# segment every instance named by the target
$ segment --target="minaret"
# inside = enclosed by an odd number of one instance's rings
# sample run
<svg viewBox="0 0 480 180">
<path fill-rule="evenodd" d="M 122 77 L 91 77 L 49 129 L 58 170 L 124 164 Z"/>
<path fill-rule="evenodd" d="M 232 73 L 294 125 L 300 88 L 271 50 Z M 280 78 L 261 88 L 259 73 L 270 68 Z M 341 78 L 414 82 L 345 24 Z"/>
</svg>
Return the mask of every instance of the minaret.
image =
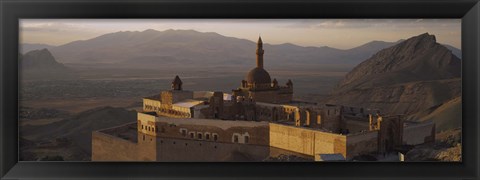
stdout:
<svg viewBox="0 0 480 180">
<path fill-rule="evenodd" d="M 278 82 L 274 77 L 274 80 L 272 82 L 272 87 L 274 88 L 278 88 Z"/>
<path fill-rule="evenodd" d="M 182 84 L 183 84 L 181 80 L 178 75 L 177 75 L 172 82 L 172 90 L 182 90 Z"/>
<path fill-rule="evenodd" d="M 287 87 L 292 88 L 293 88 L 293 84 L 291 80 L 292 79 L 288 79 L 287 84 L 286 82 Z"/>
<path fill-rule="evenodd" d="M 263 47 L 263 43 L 261 38 L 260 35 L 257 43 L 257 48 L 256 53 L 257 57 L 256 61 L 257 65 L 257 68 L 262 68 L 263 70 L 263 56 L 264 52 Z"/>
</svg>

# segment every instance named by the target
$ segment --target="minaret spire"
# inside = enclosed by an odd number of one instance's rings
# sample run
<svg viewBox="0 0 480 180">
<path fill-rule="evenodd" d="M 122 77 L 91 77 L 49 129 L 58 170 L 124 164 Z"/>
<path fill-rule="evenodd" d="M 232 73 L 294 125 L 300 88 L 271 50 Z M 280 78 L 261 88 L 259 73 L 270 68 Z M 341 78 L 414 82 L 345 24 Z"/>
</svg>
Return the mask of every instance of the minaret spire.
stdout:
<svg viewBox="0 0 480 180">
<path fill-rule="evenodd" d="M 182 90 L 182 86 L 183 82 L 181 80 L 177 74 L 172 82 L 172 85 L 171 83 L 172 90 Z"/>
<path fill-rule="evenodd" d="M 257 57 L 256 61 L 258 69 L 259 68 L 263 68 L 263 56 L 264 52 L 263 47 L 263 43 L 260 35 L 257 43 L 257 48 L 256 53 Z"/>
</svg>

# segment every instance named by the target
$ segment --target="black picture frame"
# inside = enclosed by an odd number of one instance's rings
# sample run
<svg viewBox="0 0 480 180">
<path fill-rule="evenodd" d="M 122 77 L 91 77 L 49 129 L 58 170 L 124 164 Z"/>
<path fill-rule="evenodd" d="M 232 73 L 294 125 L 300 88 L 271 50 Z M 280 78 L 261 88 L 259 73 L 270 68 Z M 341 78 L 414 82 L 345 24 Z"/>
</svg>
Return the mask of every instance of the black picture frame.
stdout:
<svg viewBox="0 0 480 180">
<path fill-rule="evenodd" d="M 318 0 L 247 0 L 243 1 L 225 0 L 168 0 L 156 1 L 114 0 L 0 0 L 0 7 L 0 55 L 1 59 L 0 64 L 0 143 L 0 178 L 5 179 L 65 179 L 70 178 L 81 179 L 90 178 L 94 179 L 171 178 L 196 179 L 228 178 L 253 179 L 277 179 L 294 178 L 315 179 L 319 178 L 328 179 L 443 179 L 479 179 L 479 111 L 479 84 L 480 4 L 478 0 L 329 0 L 322 1 Z M 378 18 L 462 18 L 462 95 L 463 130 L 462 134 L 463 148 L 463 161 L 457 163 L 429 162 L 395 163 L 365 162 L 339 163 L 332 162 L 320 163 L 200 163 L 102 162 L 18 162 L 18 66 L 17 62 L 19 37 L 18 39 L 19 22 L 20 18 L 224 18 Z"/>
</svg>

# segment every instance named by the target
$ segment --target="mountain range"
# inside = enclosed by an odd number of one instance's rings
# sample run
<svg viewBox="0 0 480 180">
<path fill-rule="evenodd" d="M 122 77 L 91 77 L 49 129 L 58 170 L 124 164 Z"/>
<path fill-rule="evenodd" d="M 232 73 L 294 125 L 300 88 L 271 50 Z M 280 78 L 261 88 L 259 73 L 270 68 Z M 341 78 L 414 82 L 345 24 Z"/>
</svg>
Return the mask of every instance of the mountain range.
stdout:
<svg viewBox="0 0 480 180">
<path fill-rule="evenodd" d="M 202 66 L 245 66 L 250 67 L 254 65 L 256 43 L 248 40 L 225 36 L 212 32 L 200 32 L 192 30 L 173 30 L 159 31 L 150 29 L 143 31 L 124 31 L 106 34 L 90 39 L 71 42 L 63 45 L 48 48 L 59 62 L 73 64 L 107 64 L 111 66 L 130 67 L 157 68 L 161 65 L 166 66 L 176 65 L 197 67 Z M 276 45 L 268 44 L 268 40 L 264 38 L 265 60 L 266 67 L 285 67 L 306 66 L 322 64 L 342 64 L 352 67 L 358 64 L 380 50 L 402 42 L 403 40 L 395 42 L 373 41 L 354 48 L 343 50 L 326 46 L 320 47 L 305 47 L 288 43 Z M 450 46 L 455 53 L 462 51 Z M 31 46 L 24 43 L 24 47 Z"/>
</svg>

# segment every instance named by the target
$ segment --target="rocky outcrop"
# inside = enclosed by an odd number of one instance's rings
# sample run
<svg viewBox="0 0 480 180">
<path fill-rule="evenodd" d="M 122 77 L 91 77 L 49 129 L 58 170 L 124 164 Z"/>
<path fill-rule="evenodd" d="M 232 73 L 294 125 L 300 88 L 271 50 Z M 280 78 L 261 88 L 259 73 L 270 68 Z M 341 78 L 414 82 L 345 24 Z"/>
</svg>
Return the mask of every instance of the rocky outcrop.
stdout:
<svg viewBox="0 0 480 180">
<path fill-rule="evenodd" d="M 461 129 L 453 129 L 437 134 L 437 140 L 433 143 L 420 145 L 407 152 L 405 156 L 406 161 L 439 161 L 462 162 L 462 146 L 461 144 L 462 140 L 461 133 Z"/>
<path fill-rule="evenodd" d="M 53 48 L 56 47 L 51 45 L 46 44 L 32 43 L 24 43 L 20 44 L 20 50 L 22 54 L 35 50 L 39 50 Z"/>
<path fill-rule="evenodd" d="M 49 50 L 45 49 L 40 49 L 42 50 L 34 50 L 29 52 L 22 56 L 20 60 L 22 67 L 23 68 L 27 70 L 64 70 L 67 68 L 62 64 L 57 62 Z"/>
<path fill-rule="evenodd" d="M 49 50 L 45 49 L 35 50 L 29 52 L 24 55 L 19 54 L 20 76 L 22 80 L 41 80 L 62 79 L 70 79 L 75 77 L 74 72 L 70 68 L 66 67 L 61 63 L 57 62 Z"/>
<path fill-rule="evenodd" d="M 441 104 L 461 95 L 461 79 L 457 79 L 426 81 L 421 81 L 384 86 L 351 90 L 344 92 L 340 95 L 336 95 L 330 96 L 328 102 L 334 104 L 339 104 L 357 107 L 364 107 L 372 109 L 377 109 L 386 114 L 402 114 L 407 115 L 419 112 Z"/>
<path fill-rule="evenodd" d="M 408 39 L 394 46 L 380 51 L 351 70 L 333 91 L 331 96 L 327 99 L 327 103 L 357 106 L 381 110 L 382 112 L 390 114 L 413 114 L 421 111 L 441 104 L 454 98 L 461 96 L 461 60 L 451 53 L 452 52 L 444 46 L 436 42 L 435 36 L 425 33 Z"/>
<path fill-rule="evenodd" d="M 402 42 L 397 45 L 381 50 L 370 58 L 361 63 L 348 73 L 335 90 L 334 93 L 339 93 L 358 88 L 369 88 L 377 86 L 382 86 L 415 81 L 435 80 L 453 78 L 458 78 L 461 74 L 461 61 L 446 47 L 436 42 L 435 36 L 426 33 L 413 37 Z"/>
</svg>

